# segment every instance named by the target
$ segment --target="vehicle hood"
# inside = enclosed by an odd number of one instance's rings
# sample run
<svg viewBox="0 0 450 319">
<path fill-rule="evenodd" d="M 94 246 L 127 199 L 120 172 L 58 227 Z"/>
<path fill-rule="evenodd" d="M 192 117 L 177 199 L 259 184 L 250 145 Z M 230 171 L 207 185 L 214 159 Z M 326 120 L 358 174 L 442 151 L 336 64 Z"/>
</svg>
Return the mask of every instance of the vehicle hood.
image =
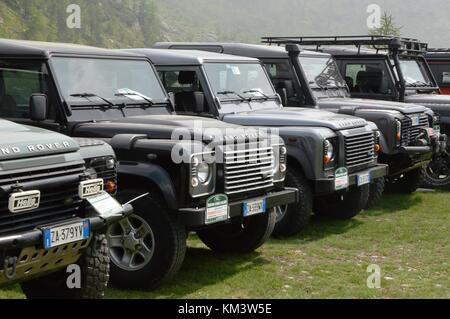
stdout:
<svg viewBox="0 0 450 319">
<path fill-rule="evenodd" d="M 403 114 L 407 114 L 422 113 L 427 109 L 423 106 L 418 104 L 410 104 L 391 101 L 376 100 L 370 99 L 364 99 L 342 98 L 327 98 L 323 99 L 319 99 L 318 102 L 319 106 L 338 107 L 356 107 L 359 109 L 372 109 L 401 112 Z"/>
<path fill-rule="evenodd" d="M 0 160 L 6 160 L 56 154 L 78 151 L 79 147 L 78 144 L 71 138 L 61 134 L 38 128 L 23 125 L 4 120 L 0 120 Z"/>
<path fill-rule="evenodd" d="M 445 95 L 431 94 L 418 94 L 414 95 L 409 95 L 405 97 L 406 102 L 420 104 L 431 109 L 436 112 L 443 117 L 450 117 L 450 96 Z"/>
<path fill-rule="evenodd" d="M 111 138 L 119 134 L 136 134 L 145 135 L 150 138 L 159 139 L 167 139 L 176 138 L 180 136 L 179 134 L 190 134 L 192 139 L 205 141 L 215 139 L 213 140 L 221 139 L 226 135 L 232 135 L 240 127 L 213 119 L 190 116 L 168 115 L 146 115 L 148 116 L 130 117 L 115 120 L 92 123 L 84 123 L 78 126 L 75 130 L 76 136 L 88 137 Z"/>
<path fill-rule="evenodd" d="M 287 126 L 322 127 L 334 130 L 340 130 L 366 126 L 367 122 L 363 119 L 347 115 L 343 115 L 316 109 L 290 107 L 288 108 L 270 110 L 260 110 L 227 115 L 223 118 L 226 122 L 236 124 L 248 126 L 265 126 L 269 127 L 278 126 Z"/>
</svg>

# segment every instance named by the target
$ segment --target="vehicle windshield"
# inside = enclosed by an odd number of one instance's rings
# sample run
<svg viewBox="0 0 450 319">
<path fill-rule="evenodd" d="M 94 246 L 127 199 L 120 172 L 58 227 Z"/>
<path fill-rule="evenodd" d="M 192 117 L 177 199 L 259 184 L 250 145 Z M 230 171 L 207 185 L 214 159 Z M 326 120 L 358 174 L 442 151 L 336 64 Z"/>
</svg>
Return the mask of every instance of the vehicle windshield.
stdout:
<svg viewBox="0 0 450 319">
<path fill-rule="evenodd" d="M 166 101 L 166 96 L 163 89 L 158 81 L 155 72 L 148 61 L 87 58 L 57 57 L 53 57 L 52 62 L 55 71 L 55 75 L 63 96 L 68 103 L 75 103 L 77 104 L 89 102 L 89 104 L 96 102 L 100 104 L 110 106 L 121 103 L 125 103 L 129 105 L 146 103 L 148 104 Z"/>
<path fill-rule="evenodd" d="M 338 67 L 336 63 L 333 58 L 325 57 L 301 57 L 300 62 L 306 74 L 306 76 L 312 88 L 340 88 L 345 87 L 346 84 L 341 75 Z"/>
<path fill-rule="evenodd" d="M 428 76 L 424 65 L 418 61 L 413 59 L 401 59 L 400 64 L 403 74 L 406 85 L 416 87 L 432 87 L 434 86 L 431 80 Z"/>
<path fill-rule="evenodd" d="M 276 94 L 270 81 L 262 65 L 255 63 L 206 63 L 204 67 L 205 71 L 214 93 L 220 99 L 236 99 L 238 100 L 248 98 L 274 98 Z"/>
</svg>

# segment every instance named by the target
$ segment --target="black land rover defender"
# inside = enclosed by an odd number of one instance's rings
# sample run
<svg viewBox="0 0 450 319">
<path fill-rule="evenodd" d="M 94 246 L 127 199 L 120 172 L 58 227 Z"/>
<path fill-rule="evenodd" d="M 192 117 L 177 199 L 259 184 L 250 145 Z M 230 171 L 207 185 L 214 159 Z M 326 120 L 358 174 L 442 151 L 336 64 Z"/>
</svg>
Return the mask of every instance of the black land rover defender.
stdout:
<svg viewBox="0 0 450 319">
<path fill-rule="evenodd" d="M 109 258 L 105 232 L 108 225 L 118 221 L 131 212 L 132 208 L 128 205 L 121 207 L 105 190 L 115 193 L 116 183 L 116 164 L 114 152 L 110 146 L 101 141 L 83 139 L 77 140 L 52 132 L 38 128 L 25 126 L 0 119 L 0 286 L 21 283 L 24 294 L 29 298 L 102 298 L 109 279 Z M 66 271 L 67 266 L 77 264 L 81 273 L 81 287 L 72 289 L 65 283 L 69 275 Z M 14 92 L 4 90 L 11 82 L 7 79 L 1 83 L 0 100 L 0 109 L 14 97 L 9 94 L 20 92 L 19 85 Z M 31 103 L 38 103 L 42 96 L 32 96 Z M 2 67 L 2 72 L 9 72 L 6 67 Z M 106 210 L 100 206 L 105 204 L 109 206 Z"/>
<path fill-rule="evenodd" d="M 351 96 L 355 98 L 373 99 L 402 102 L 422 105 L 434 111 L 434 116 L 429 112 L 429 125 L 435 129 L 436 133 L 442 133 L 440 140 L 442 144 L 446 144 L 446 136 L 450 131 L 450 97 L 439 94 L 439 88 L 423 55 L 427 52 L 427 44 L 412 39 L 384 36 L 344 36 L 342 37 L 317 37 L 283 38 L 283 42 L 297 43 L 322 52 L 332 54 L 337 61 L 340 72 L 344 77 Z M 450 187 L 450 158 L 445 150 L 434 156 L 433 161 L 426 167 L 424 172 L 425 186 L 432 187 Z M 402 131 L 410 131 L 416 122 L 413 118 L 402 124 Z M 418 133 L 410 132 L 408 139 L 415 138 Z M 273 37 L 272 42 L 277 41 Z"/>
<path fill-rule="evenodd" d="M 288 109 L 283 108 L 279 97 L 276 93 L 262 65 L 257 59 L 227 55 L 201 51 L 181 51 L 154 49 L 136 50 L 147 55 L 155 65 L 166 89 L 174 95 L 177 114 L 189 114 L 216 118 L 225 122 L 248 126 L 276 127 L 287 144 L 289 165 L 287 177 L 287 185 L 298 189 L 302 199 L 296 204 L 285 207 L 279 211 L 275 235 L 290 235 L 298 232 L 308 223 L 312 210 L 319 215 L 337 218 L 351 218 L 360 212 L 367 201 L 370 179 L 386 176 L 387 166 L 377 164 L 378 132 L 374 124 L 369 124 L 363 119 L 318 110 L 294 108 Z"/>
<path fill-rule="evenodd" d="M 74 45 L 2 40 L 0 44 L 0 77 L 9 83 L 21 83 L 26 89 L 14 91 L 14 85 L 5 85 L 11 101 L 0 109 L 1 114 L 16 121 L 59 131 L 71 136 L 100 138 L 112 145 L 119 159 L 118 176 L 121 187 L 118 197 L 122 203 L 143 195 L 133 202 L 135 213 L 117 225 L 110 227 L 107 235 L 110 248 L 112 282 L 122 287 L 139 288 L 153 288 L 176 273 L 181 266 L 185 255 L 187 234 L 194 230 L 208 247 L 220 251 L 249 252 L 259 247 L 270 237 L 275 223 L 275 207 L 295 202 L 297 198 L 297 190 L 284 188 L 286 147 L 279 137 L 270 145 L 266 137 L 257 132 L 247 132 L 242 128 L 211 119 L 173 115 L 171 103 L 152 65 L 146 57 L 124 52 Z M 28 111 L 20 98 L 30 92 L 40 93 L 48 106 Z"/>
<path fill-rule="evenodd" d="M 353 115 L 376 123 L 381 133 L 380 143 L 381 149 L 379 161 L 389 165 L 389 174 L 386 178 L 388 182 L 387 188 L 403 192 L 414 192 L 422 183 L 422 169 L 440 149 L 437 137 L 428 138 L 429 116 L 425 113 L 426 107 L 396 102 L 384 102 L 376 100 L 350 98 L 346 85 L 340 74 L 336 64 L 329 54 L 302 50 L 295 44 L 289 45 L 289 40 L 282 38 L 265 38 L 265 42 L 278 44 L 281 46 L 269 46 L 232 43 L 216 43 L 210 44 L 210 50 L 216 49 L 226 54 L 246 56 L 257 58 L 262 61 L 277 91 L 283 99 L 283 105 L 290 107 L 301 106 L 313 108 L 317 107 L 338 113 Z M 385 179 L 381 178 L 373 181 L 370 188 L 368 207 L 373 207 L 382 196 Z M 419 119 L 419 126 L 408 128 L 402 132 L 399 127 L 399 122 L 407 122 L 410 118 Z M 208 44 L 196 44 L 206 49 Z M 423 132 L 423 139 L 419 136 Z"/>
</svg>

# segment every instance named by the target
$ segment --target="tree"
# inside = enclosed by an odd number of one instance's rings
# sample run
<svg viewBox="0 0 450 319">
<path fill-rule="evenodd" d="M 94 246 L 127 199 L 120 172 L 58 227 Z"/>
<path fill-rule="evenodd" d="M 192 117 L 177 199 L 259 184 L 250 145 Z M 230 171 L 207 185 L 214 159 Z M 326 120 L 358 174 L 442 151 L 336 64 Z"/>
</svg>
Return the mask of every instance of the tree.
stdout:
<svg viewBox="0 0 450 319">
<path fill-rule="evenodd" d="M 388 12 L 384 12 L 381 18 L 381 20 L 380 27 L 371 29 L 369 32 L 372 35 L 383 35 L 387 36 L 389 35 L 396 36 L 400 36 L 401 31 L 402 27 L 397 27 L 395 23 L 394 19 L 392 15 L 387 13 Z"/>
</svg>

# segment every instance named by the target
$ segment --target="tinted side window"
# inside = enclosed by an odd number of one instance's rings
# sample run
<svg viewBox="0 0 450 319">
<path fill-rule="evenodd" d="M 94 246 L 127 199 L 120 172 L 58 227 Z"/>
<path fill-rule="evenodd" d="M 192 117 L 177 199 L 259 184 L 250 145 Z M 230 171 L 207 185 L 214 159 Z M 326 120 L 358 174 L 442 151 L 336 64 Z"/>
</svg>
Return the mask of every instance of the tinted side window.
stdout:
<svg viewBox="0 0 450 319">
<path fill-rule="evenodd" d="M 295 90 L 289 63 L 285 62 L 265 62 L 265 67 L 270 78 L 278 94 L 282 95 L 283 94 L 282 90 L 285 90 L 287 99 L 287 106 L 295 106 L 304 105 L 305 101 L 303 95 L 299 97 L 296 90 Z"/>
<path fill-rule="evenodd" d="M 44 80 L 44 76 L 40 65 L 29 65 L 25 66 L 21 65 L 9 65 L 3 64 L 0 68 L 0 114 L 2 117 L 17 118 L 29 118 L 29 102 L 30 96 L 34 93 L 45 93 L 45 89 L 43 86 Z"/>
<path fill-rule="evenodd" d="M 345 80 L 349 88 L 352 93 L 371 94 L 392 94 L 391 83 L 389 76 L 384 63 L 382 62 L 363 62 L 359 63 L 347 63 L 345 66 Z"/>
</svg>

